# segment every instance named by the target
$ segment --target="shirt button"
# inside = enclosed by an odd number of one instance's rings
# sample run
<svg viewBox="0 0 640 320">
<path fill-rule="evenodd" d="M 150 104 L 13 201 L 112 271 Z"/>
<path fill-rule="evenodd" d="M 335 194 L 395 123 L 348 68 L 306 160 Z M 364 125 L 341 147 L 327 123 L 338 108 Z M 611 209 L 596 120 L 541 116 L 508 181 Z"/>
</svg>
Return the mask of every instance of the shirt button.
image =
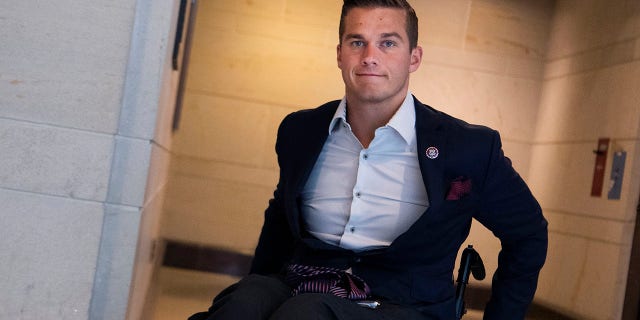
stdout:
<svg viewBox="0 0 640 320">
<path fill-rule="evenodd" d="M 363 156 L 364 160 L 367 160 L 369 156 L 367 155 L 369 154 L 364 154 Z"/>
<path fill-rule="evenodd" d="M 355 232 L 355 227 L 353 226 L 351 227 L 350 228 L 350 232 L 353 232 L 351 233 Z"/>
<path fill-rule="evenodd" d="M 361 193 L 360 192 L 356 192 L 355 196 L 358 198 L 362 197 L 361 196 Z"/>
</svg>

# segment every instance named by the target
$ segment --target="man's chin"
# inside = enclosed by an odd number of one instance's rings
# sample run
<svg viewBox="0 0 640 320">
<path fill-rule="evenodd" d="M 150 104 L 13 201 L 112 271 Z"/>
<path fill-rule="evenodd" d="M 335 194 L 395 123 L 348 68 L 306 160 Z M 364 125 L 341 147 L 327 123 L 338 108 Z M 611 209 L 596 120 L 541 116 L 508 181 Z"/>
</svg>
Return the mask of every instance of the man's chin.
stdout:
<svg viewBox="0 0 640 320">
<path fill-rule="evenodd" d="M 377 104 L 381 103 L 391 98 L 390 95 L 384 93 L 379 91 L 373 91 L 369 92 L 361 92 L 353 96 L 358 99 L 362 103 Z"/>
</svg>

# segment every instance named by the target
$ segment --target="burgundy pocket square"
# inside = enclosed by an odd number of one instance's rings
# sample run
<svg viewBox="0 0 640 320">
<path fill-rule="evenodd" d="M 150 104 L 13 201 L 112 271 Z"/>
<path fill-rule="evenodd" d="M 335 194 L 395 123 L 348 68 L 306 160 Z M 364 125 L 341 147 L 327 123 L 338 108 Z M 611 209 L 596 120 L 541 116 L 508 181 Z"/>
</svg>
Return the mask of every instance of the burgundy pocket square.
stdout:
<svg viewBox="0 0 640 320">
<path fill-rule="evenodd" d="M 470 193 L 472 185 L 471 180 L 463 177 L 458 177 L 451 182 L 450 186 L 449 191 L 446 197 L 446 200 L 459 200 Z"/>
</svg>

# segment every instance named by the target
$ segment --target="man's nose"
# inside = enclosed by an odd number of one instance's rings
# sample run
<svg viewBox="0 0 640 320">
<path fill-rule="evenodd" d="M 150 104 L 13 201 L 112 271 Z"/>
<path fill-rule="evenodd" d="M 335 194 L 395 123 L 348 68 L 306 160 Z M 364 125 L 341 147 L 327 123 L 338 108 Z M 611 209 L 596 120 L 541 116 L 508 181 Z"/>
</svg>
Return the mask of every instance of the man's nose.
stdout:
<svg viewBox="0 0 640 320">
<path fill-rule="evenodd" d="M 377 65 L 378 60 L 377 53 L 378 55 L 377 49 L 375 46 L 371 45 L 367 45 L 366 47 L 365 45 L 362 55 L 362 64 L 365 65 Z"/>
</svg>

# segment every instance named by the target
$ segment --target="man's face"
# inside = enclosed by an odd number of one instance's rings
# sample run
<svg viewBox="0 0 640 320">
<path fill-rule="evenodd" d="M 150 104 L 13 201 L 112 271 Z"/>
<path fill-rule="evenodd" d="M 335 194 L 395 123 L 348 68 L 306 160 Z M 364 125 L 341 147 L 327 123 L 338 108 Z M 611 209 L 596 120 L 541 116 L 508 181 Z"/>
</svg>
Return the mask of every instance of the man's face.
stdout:
<svg viewBox="0 0 640 320">
<path fill-rule="evenodd" d="M 337 50 L 338 67 L 341 69 L 348 101 L 367 103 L 381 103 L 389 101 L 395 102 L 404 98 L 408 89 L 409 79 L 409 74 L 419 67 L 422 55 L 422 49 L 418 47 L 411 50 L 406 29 L 406 15 L 403 10 L 392 8 L 353 8 L 348 13 L 344 21 L 345 30 Z"/>
</svg>

